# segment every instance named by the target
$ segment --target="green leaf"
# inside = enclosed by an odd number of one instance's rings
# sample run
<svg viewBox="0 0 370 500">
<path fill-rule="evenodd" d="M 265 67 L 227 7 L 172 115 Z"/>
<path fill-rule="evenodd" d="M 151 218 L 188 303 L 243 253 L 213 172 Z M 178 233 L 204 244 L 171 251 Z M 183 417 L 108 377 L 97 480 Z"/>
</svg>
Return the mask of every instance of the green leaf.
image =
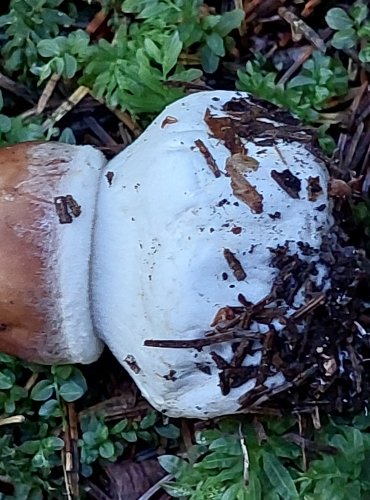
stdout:
<svg viewBox="0 0 370 500">
<path fill-rule="evenodd" d="M 158 460 L 161 466 L 165 471 L 174 475 L 177 476 L 179 473 L 181 471 L 190 466 L 189 465 L 185 460 L 173 455 L 162 455 L 158 457 Z"/>
<path fill-rule="evenodd" d="M 370 44 L 368 44 L 368 45 L 361 49 L 359 53 L 359 57 L 360 61 L 366 63 L 370 62 Z"/>
<path fill-rule="evenodd" d="M 189 68 L 191 69 L 180 71 L 178 71 L 166 79 L 169 81 L 173 81 L 172 80 L 176 81 L 191 82 L 200 78 L 203 74 L 201 70 L 193 68 Z"/>
<path fill-rule="evenodd" d="M 357 3 L 356 1 L 356 4 L 351 7 L 349 12 L 351 17 L 353 18 L 356 23 L 357 26 L 359 26 L 367 19 L 369 12 L 368 6 L 362 3 Z"/>
<path fill-rule="evenodd" d="M 124 419 L 122 420 L 113 426 L 110 432 L 113 434 L 119 434 L 126 428 L 128 424 L 128 420 L 126 419 Z"/>
<path fill-rule="evenodd" d="M 354 47 L 357 43 L 358 38 L 356 32 L 353 28 L 349 28 L 336 32 L 331 40 L 331 44 L 334 48 L 341 49 L 348 49 Z"/>
<path fill-rule="evenodd" d="M 172 424 L 169 424 L 165 426 L 156 426 L 155 429 L 160 436 L 170 439 L 178 439 L 180 435 L 180 430 L 176 426 Z"/>
<path fill-rule="evenodd" d="M 247 488 L 248 495 L 248 500 L 262 500 L 262 486 L 260 480 L 256 471 L 255 470 L 251 470 L 249 474 L 249 480 Z"/>
<path fill-rule="evenodd" d="M 344 30 L 352 27 L 354 23 L 352 19 L 348 15 L 344 9 L 338 8 L 331 8 L 327 13 L 325 17 L 326 22 L 329 27 L 335 30 Z"/>
<path fill-rule="evenodd" d="M 358 29 L 357 34 L 360 38 L 363 37 L 370 37 L 370 23 L 367 23 L 362 26 L 362 27 Z"/>
<path fill-rule="evenodd" d="M 137 440 L 137 435 L 135 431 L 127 431 L 121 433 L 122 438 L 129 442 L 136 442 Z"/>
<path fill-rule="evenodd" d="M 218 33 L 214 32 L 209 35 L 206 36 L 206 41 L 207 45 L 212 52 L 218 56 L 223 57 L 225 54 L 225 50 L 223 38 L 218 34 Z"/>
<path fill-rule="evenodd" d="M 55 436 L 50 436 L 44 439 L 41 441 L 42 448 L 49 450 L 47 451 L 58 451 L 64 448 L 64 440 Z"/>
<path fill-rule="evenodd" d="M 1 114 L 0 115 L 0 133 L 6 133 L 10 131 L 11 129 L 11 120 L 8 116 Z"/>
<path fill-rule="evenodd" d="M 113 457 L 115 452 L 115 449 L 113 443 L 110 441 L 106 441 L 106 442 L 102 444 L 99 448 L 99 453 L 102 458 L 108 459 Z"/>
<path fill-rule="evenodd" d="M 214 54 L 208 46 L 203 46 L 200 51 L 201 59 L 201 63 L 203 68 L 206 73 L 214 73 L 217 69 L 219 64 L 219 60 L 220 60 L 218 56 Z"/>
<path fill-rule="evenodd" d="M 164 52 L 163 61 L 163 72 L 166 78 L 168 74 L 174 67 L 177 63 L 177 61 L 182 49 L 182 43 L 180 40 L 177 30 L 171 37 L 167 39 L 163 46 L 163 54 Z"/>
<path fill-rule="evenodd" d="M 44 401 L 48 399 L 53 395 L 54 391 L 54 385 L 48 380 L 43 380 L 39 382 L 33 387 L 33 388 L 30 396 L 32 400 L 39 401 Z"/>
<path fill-rule="evenodd" d="M 155 423 L 157 419 L 157 415 L 156 412 L 150 412 L 141 420 L 140 425 L 139 424 L 140 429 L 147 429 L 153 426 Z"/>
<path fill-rule="evenodd" d="M 299 498 L 297 490 L 291 476 L 286 468 L 282 464 L 278 458 L 273 454 L 262 450 L 263 468 L 265 473 L 274 489 L 284 500 L 293 499 L 297 499 Z"/>
<path fill-rule="evenodd" d="M 57 39 L 44 39 L 46 40 L 41 40 L 37 45 L 37 49 L 39 53 L 42 57 L 50 58 L 52 57 L 59 56 L 60 54 L 60 44 L 59 44 Z"/>
<path fill-rule="evenodd" d="M 245 12 L 240 9 L 236 9 L 231 11 L 223 13 L 217 25 L 216 29 L 219 34 L 223 37 L 229 34 L 232 30 L 240 27 L 243 20 L 245 16 Z"/>
<path fill-rule="evenodd" d="M 72 402 L 82 397 L 85 391 L 84 390 L 80 385 L 73 381 L 69 381 L 62 384 L 59 389 L 59 395 L 67 402 Z"/>
<path fill-rule="evenodd" d="M 40 446 L 40 440 L 29 440 L 31 441 L 26 441 L 19 446 L 18 449 L 24 453 L 26 454 L 33 455 L 39 450 Z"/>
<path fill-rule="evenodd" d="M 67 380 L 70 376 L 72 372 L 72 368 L 74 368 L 70 365 L 61 365 L 56 366 L 52 366 L 51 371 L 51 373 L 57 377 L 58 379 Z"/>
<path fill-rule="evenodd" d="M 61 416 L 62 414 L 61 410 L 60 410 L 58 401 L 55 399 L 50 399 L 47 401 L 40 407 L 38 412 L 39 416 L 45 417 L 56 416 Z"/>
<path fill-rule="evenodd" d="M 64 77 L 68 79 L 73 78 L 78 68 L 77 61 L 74 57 L 67 53 L 63 55 L 64 63 Z"/>
<path fill-rule="evenodd" d="M 43 453 L 43 452 L 40 451 L 33 457 L 31 462 L 33 467 L 38 468 L 44 468 L 48 466 L 49 465 Z"/>
<path fill-rule="evenodd" d="M 82 438 L 85 443 L 89 446 L 93 446 L 95 445 L 97 441 L 97 437 L 95 432 L 93 431 L 87 431 L 83 433 Z"/>
<path fill-rule="evenodd" d="M 155 43 L 150 38 L 146 38 L 144 41 L 144 46 L 145 50 L 149 57 L 150 57 L 158 64 L 162 64 L 162 55 L 161 51 Z"/>
<path fill-rule="evenodd" d="M 8 369 L 4 369 L 4 370 L 0 372 L 0 389 L 9 389 L 14 386 L 15 380 L 15 376 L 13 372 Z"/>
</svg>

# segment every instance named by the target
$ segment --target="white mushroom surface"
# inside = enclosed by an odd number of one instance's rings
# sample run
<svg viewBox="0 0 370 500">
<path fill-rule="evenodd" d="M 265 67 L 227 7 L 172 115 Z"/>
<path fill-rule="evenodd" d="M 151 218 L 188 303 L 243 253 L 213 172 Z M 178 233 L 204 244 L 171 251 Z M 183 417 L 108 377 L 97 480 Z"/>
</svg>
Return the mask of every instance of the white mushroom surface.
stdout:
<svg viewBox="0 0 370 500">
<path fill-rule="evenodd" d="M 271 264 L 271 249 L 288 242 L 290 251 L 296 252 L 298 241 L 317 249 L 332 223 L 327 192 L 328 175 L 322 163 L 301 142 L 277 138 L 279 134 L 243 140 L 244 152 L 231 151 L 207 124 L 215 117 L 229 117 L 237 123 L 242 119 L 242 113 L 223 111 L 223 105 L 231 100 L 248 100 L 247 94 L 225 91 L 195 93 L 168 106 L 135 142 L 107 164 L 99 190 L 92 257 L 92 295 L 95 326 L 99 335 L 132 376 L 144 395 L 154 407 L 172 417 L 212 417 L 239 412 L 239 398 L 256 386 L 254 377 L 223 395 L 220 388 L 219 369 L 210 353 L 216 352 L 229 362 L 232 356 L 231 342 L 196 348 L 163 348 L 144 345 L 145 341 L 205 339 L 218 312 L 227 306 L 239 306 L 238 294 L 255 304 L 269 294 L 277 271 Z M 291 173 L 296 190 L 289 194 L 276 180 L 280 173 Z M 257 115 L 254 124 L 267 124 L 277 132 L 282 125 Z M 279 385 L 285 380 L 278 371 L 265 381 L 266 386 Z M 257 351 L 243 360 L 243 366 L 257 364 L 262 355 Z M 316 196 L 311 196 L 308 189 L 310 177 L 319 187 Z M 305 303 L 304 292 L 297 295 L 292 310 Z M 259 332 L 266 332 L 268 327 L 254 322 L 250 329 Z M 318 265 L 318 281 L 325 279 L 325 270 Z"/>
</svg>

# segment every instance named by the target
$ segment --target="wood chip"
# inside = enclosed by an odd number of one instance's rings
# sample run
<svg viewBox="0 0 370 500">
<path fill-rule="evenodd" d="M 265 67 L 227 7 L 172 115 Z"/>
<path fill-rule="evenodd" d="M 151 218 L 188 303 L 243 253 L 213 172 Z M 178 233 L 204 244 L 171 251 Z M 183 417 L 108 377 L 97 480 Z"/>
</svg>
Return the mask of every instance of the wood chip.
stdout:
<svg viewBox="0 0 370 500">
<path fill-rule="evenodd" d="M 217 179 L 221 176 L 221 172 L 219 169 L 215 160 L 205 145 L 202 140 L 199 139 L 195 141 L 195 144 L 198 148 L 201 153 L 204 157 L 210 169 Z"/>
<path fill-rule="evenodd" d="M 237 281 L 241 281 L 245 279 L 247 275 L 242 266 L 240 262 L 231 250 L 227 249 L 224 249 L 224 256 L 235 277 Z"/>
<path fill-rule="evenodd" d="M 230 176 L 231 180 L 231 186 L 233 193 L 236 197 L 247 205 L 254 213 L 259 214 L 263 212 L 263 196 L 257 191 L 255 187 L 250 184 L 244 176 L 240 173 L 230 164 L 226 163 L 226 173 Z"/>
<path fill-rule="evenodd" d="M 299 199 L 299 193 L 301 189 L 301 181 L 297 177 L 293 175 L 289 169 L 285 169 L 284 171 L 280 172 L 273 170 L 271 172 L 271 176 L 284 191 L 290 196 L 295 199 Z"/>
</svg>

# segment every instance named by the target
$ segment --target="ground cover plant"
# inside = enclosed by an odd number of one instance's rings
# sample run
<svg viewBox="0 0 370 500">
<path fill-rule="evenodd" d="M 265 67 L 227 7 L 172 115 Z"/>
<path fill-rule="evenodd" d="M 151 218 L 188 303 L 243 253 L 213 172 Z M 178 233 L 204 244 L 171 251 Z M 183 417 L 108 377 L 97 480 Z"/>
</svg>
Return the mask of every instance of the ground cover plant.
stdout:
<svg viewBox="0 0 370 500">
<path fill-rule="evenodd" d="M 92 143 L 111 156 L 131 142 L 157 112 L 189 91 L 218 88 L 245 90 L 289 112 L 317 130 L 317 142 L 352 190 L 351 200 L 340 200 L 343 210 L 343 226 L 354 244 L 369 252 L 370 210 L 368 198 L 370 145 L 369 98 L 368 94 L 370 18 L 366 2 L 274 1 L 265 4 L 251 1 L 143 0 L 64 1 L 60 0 L 10 0 L 0 5 L 0 89 L 0 145 L 36 139 Z M 94 367 L 40 367 L 0 354 L 0 495 L 1 499 L 82 498 L 140 498 L 148 488 L 143 478 L 154 484 L 168 471 L 161 493 L 159 483 L 154 494 L 195 500 L 272 499 L 326 499 L 370 498 L 370 482 L 367 469 L 370 456 L 369 420 L 365 399 L 342 415 L 310 412 L 283 416 L 261 414 L 211 422 L 172 422 L 152 410 L 137 394 L 120 366 L 112 370 L 112 360 L 107 353 Z M 356 321 L 364 336 L 369 326 L 368 316 Z M 131 486 L 118 479 L 125 475 L 134 479 Z M 163 468 L 158 477 L 158 459 Z"/>
</svg>

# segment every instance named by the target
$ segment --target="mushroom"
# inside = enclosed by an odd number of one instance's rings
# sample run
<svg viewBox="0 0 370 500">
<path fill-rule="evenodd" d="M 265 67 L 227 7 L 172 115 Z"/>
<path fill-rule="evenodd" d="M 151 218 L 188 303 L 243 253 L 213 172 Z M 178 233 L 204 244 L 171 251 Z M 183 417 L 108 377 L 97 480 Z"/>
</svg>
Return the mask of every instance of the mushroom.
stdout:
<svg viewBox="0 0 370 500">
<path fill-rule="evenodd" d="M 89 146 L 79 147 L 55 143 L 24 143 L 0 149 L 0 278 L 0 351 L 41 363 L 89 363 L 97 359 L 102 350 L 102 344 L 94 333 L 89 294 L 90 257 L 97 191 L 102 168 L 107 161 L 101 153 Z"/>
<path fill-rule="evenodd" d="M 256 304 L 269 295 L 278 271 L 272 264 L 271 249 L 286 247 L 307 261 L 315 262 L 317 286 L 324 288 L 326 274 L 315 253 L 333 223 L 327 189 L 328 175 L 324 165 L 306 148 L 307 137 L 298 126 L 274 122 L 263 107 L 251 101 L 247 94 L 225 91 L 211 91 L 190 95 L 168 106 L 137 140 L 107 164 L 101 154 L 90 147 L 28 143 L 1 150 L 1 227 L 0 267 L 2 274 L 0 309 L 0 350 L 42 363 L 90 362 L 100 354 L 102 340 L 131 375 L 147 400 L 157 409 L 173 417 L 215 417 L 240 411 L 240 398 L 255 387 L 257 377 L 252 376 L 223 395 L 220 388 L 220 358 L 227 364 L 233 356 L 233 341 L 211 344 L 210 336 L 223 330 L 217 328 L 231 321 L 242 296 L 249 304 Z M 261 360 L 261 346 L 257 341 L 253 352 L 245 356 L 242 366 L 253 366 Z M 290 305 L 290 313 L 306 303 L 303 286 Z M 263 383 L 271 387 L 284 381 L 283 375 L 277 371 Z M 268 326 L 253 321 L 249 326 L 250 331 L 260 335 L 268 331 Z M 310 196 L 307 181 L 314 178 L 321 188 L 316 197 Z M 206 338 L 207 342 L 199 349 L 192 341 Z M 312 249 L 310 256 L 301 252 L 302 244 Z M 185 347 L 177 349 L 173 341 L 182 342 Z M 276 319 L 274 326 L 277 330 L 282 327 Z"/>
</svg>

